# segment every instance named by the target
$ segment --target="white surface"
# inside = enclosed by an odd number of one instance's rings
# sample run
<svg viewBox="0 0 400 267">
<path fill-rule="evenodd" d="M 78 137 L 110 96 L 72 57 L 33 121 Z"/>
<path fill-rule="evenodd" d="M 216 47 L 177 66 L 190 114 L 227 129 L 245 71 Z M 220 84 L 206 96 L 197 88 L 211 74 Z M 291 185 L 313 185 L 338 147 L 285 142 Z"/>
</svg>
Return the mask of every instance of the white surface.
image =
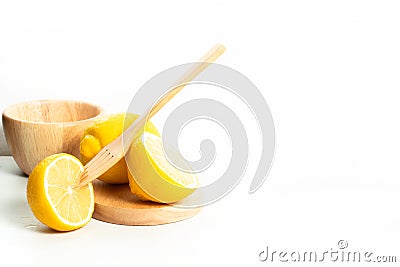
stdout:
<svg viewBox="0 0 400 267">
<path fill-rule="evenodd" d="M 152 227 L 131 227 L 108 224 L 93 219 L 88 225 L 81 229 L 70 233 L 56 233 L 43 226 L 33 216 L 25 198 L 26 177 L 22 176 L 11 157 L 0 157 L 0 246 L 2 250 L 2 261 L 20 266 L 54 266 L 56 261 L 58 266 L 111 266 L 125 266 L 129 265 L 148 266 L 203 266 L 207 265 L 246 266 L 269 264 L 258 262 L 258 254 L 268 246 L 277 250 L 322 251 L 335 248 L 338 240 L 343 239 L 349 242 L 349 246 L 352 250 L 373 251 L 375 255 L 397 255 L 400 237 L 398 205 L 399 201 L 399 188 L 398 175 L 380 175 L 374 176 L 372 167 L 369 175 L 347 173 L 336 177 L 335 170 L 334 157 L 308 157 L 313 167 L 307 172 L 294 168 L 295 164 L 287 162 L 290 157 L 281 149 L 273 170 L 266 184 L 255 195 L 247 195 L 248 181 L 241 184 L 229 195 L 219 202 L 205 208 L 196 216 L 188 220 L 172 224 Z M 320 170 L 324 162 L 332 162 L 329 170 Z M 365 157 L 360 156 L 358 160 L 365 161 Z M 324 264 L 338 265 L 328 261 Z"/>
<path fill-rule="evenodd" d="M 194 60 L 217 41 L 223 43 L 229 48 L 219 62 L 239 70 L 257 84 L 266 98 L 274 117 L 277 135 L 277 151 L 273 168 L 265 184 L 253 195 L 247 194 L 253 168 L 244 178 L 242 183 L 229 195 L 190 220 L 174 224 L 156 227 L 130 227 L 116 226 L 92 220 L 88 226 L 78 231 L 64 234 L 50 233 L 33 218 L 25 199 L 26 179 L 15 174 L 18 170 L 10 157 L 0 158 L 0 242 L 2 262 L 31 266 L 54 265 L 55 260 L 62 266 L 78 263 L 87 266 L 107 266 L 111 263 L 127 266 L 201 266 L 205 264 L 234 266 L 267 265 L 258 261 L 258 253 L 268 245 L 276 249 L 307 250 L 328 250 L 344 238 L 354 250 L 370 250 L 382 255 L 397 255 L 400 237 L 400 170 L 399 78 L 400 68 L 400 3 L 396 1 L 364 1 L 360 0 L 326 1 L 246 1 L 241 4 L 230 1 L 201 1 L 193 3 L 172 0 L 160 2 L 148 1 L 137 3 L 130 1 L 70 1 L 65 3 L 50 1 L 1 1 L 0 9 L 0 109 L 19 101 L 46 98 L 67 98 L 80 99 L 101 104 L 109 112 L 125 110 L 136 90 L 150 77 L 168 67 Z"/>
</svg>

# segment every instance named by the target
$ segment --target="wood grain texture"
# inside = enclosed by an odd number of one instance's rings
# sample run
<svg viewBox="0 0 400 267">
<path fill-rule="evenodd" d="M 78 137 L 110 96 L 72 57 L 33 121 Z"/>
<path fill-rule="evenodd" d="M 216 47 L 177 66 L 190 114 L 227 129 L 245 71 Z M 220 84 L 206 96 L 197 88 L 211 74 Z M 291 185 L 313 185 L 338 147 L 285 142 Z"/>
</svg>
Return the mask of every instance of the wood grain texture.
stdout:
<svg viewBox="0 0 400 267">
<path fill-rule="evenodd" d="M 2 122 L 7 143 L 12 155 L 20 168 L 25 174 L 29 175 L 33 169 L 41 160 L 50 155 L 63 152 L 71 154 L 79 158 L 79 142 L 85 128 L 89 126 L 92 122 L 102 114 L 102 108 L 98 106 L 83 102 L 66 100 L 40 100 L 15 104 L 5 109 L 2 115 Z"/>
<path fill-rule="evenodd" d="M 163 204 L 147 201 L 142 201 L 133 194 L 130 191 L 129 185 L 112 185 L 104 183 L 96 179 L 93 184 L 95 195 L 95 210 L 93 216 L 93 218 L 110 223 L 124 225 L 157 225 L 171 223 L 187 219 L 197 214 L 200 210 L 200 208 L 195 208 L 191 209 L 174 207 L 173 205 Z"/>
</svg>

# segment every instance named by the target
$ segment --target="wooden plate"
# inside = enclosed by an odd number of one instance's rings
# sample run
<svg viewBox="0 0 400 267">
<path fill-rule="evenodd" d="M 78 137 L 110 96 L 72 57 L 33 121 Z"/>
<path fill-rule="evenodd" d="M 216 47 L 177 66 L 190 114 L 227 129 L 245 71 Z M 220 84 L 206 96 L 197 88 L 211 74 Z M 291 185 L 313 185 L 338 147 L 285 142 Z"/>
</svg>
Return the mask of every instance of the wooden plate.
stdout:
<svg viewBox="0 0 400 267">
<path fill-rule="evenodd" d="M 163 204 L 145 201 L 142 201 L 132 194 L 128 185 L 110 185 L 97 180 L 93 182 L 95 197 L 95 208 L 93 218 L 106 222 L 124 225 L 157 225 L 170 223 L 180 221 L 192 217 L 200 211 L 200 208 L 191 209 L 174 207 L 173 205 Z"/>
</svg>

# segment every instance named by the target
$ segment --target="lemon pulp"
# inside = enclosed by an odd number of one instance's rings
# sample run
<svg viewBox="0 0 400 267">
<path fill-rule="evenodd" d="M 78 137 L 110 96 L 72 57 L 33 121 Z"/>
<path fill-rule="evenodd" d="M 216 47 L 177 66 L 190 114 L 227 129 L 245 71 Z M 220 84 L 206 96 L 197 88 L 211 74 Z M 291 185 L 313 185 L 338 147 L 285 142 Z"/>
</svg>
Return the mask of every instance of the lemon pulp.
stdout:
<svg viewBox="0 0 400 267">
<path fill-rule="evenodd" d="M 33 213 L 37 219 L 49 227 L 59 231 L 70 231 L 81 227 L 87 224 L 90 220 L 94 210 L 94 196 L 92 184 L 77 188 L 79 176 L 83 169 L 83 165 L 78 159 L 71 155 L 62 153 L 53 155 L 46 158 L 35 167 L 28 179 L 27 190 L 27 199 Z"/>
</svg>

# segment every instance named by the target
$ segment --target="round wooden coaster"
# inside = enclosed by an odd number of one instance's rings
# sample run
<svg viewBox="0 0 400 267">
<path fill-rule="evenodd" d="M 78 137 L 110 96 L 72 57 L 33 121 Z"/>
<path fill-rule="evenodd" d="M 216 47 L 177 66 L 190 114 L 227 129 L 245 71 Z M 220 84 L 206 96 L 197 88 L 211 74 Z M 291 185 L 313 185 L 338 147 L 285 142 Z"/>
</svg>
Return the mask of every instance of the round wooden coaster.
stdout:
<svg viewBox="0 0 400 267">
<path fill-rule="evenodd" d="M 93 184 L 95 196 L 95 208 L 93 218 L 106 222 L 124 225 L 154 225 L 165 224 L 180 221 L 192 217 L 200 211 L 200 208 L 195 208 L 191 209 L 174 207 L 173 205 L 163 204 L 145 201 L 142 201 L 132 194 L 128 185 L 110 185 L 97 180 L 92 183 Z"/>
</svg>

